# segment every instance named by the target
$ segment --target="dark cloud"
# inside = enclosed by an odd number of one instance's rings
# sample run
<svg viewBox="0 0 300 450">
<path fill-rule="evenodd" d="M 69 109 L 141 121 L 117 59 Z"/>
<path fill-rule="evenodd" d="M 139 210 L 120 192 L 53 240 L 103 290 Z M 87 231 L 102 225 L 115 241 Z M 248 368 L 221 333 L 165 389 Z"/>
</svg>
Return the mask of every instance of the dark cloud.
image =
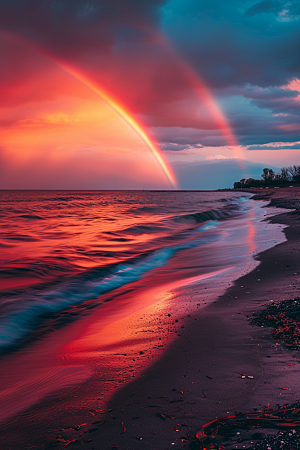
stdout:
<svg viewBox="0 0 300 450">
<path fill-rule="evenodd" d="M 244 145 L 261 144 L 278 141 L 291 142 L 300 137 L 296 125 L 299 120 L 300 102 L 296 100 L 299 93 L 293 89 L 283 88 L 294 78 L 300 78 L 300 4 L 298 0 L 267 0 L 258 2 L 251 0 L 185 0 L 0 0 L 0 28 L 25 38 L 50 54 L 73 64 L 110 92 L 153 129 L 164 149 L 177 151 L 198 145 L 207 146 L 218 146 L 227 145 L 227 141 L 201 99 L 195 95 L 194 87 L 185 72 L 185 62 L 194 69 L 196 76 L 203 80 L 219 100 L 239 143 Z M 38 86 L 41 73 L 46 74 L 49 63 L 42 62 L 40 57 L 20 47 L 9 50 L 15 45 L 8 43 L 0 46 L 0 57 L 6 62 L 0 66 L 0 93 L 2 101 L 8 104 L 12 97 L 11 92 L 22 92 L 18 102 L 39 101 L 32 86 L 26 82 L 35 78 Z M 45 98 L 51 100 L 56 87 L 46 83 Z M 160 37 L 166 34 L 180 56 L 166 46 Z"/>
<path fill-rule="evenodd" d="M 0 26 L 4 28 L 24 35 L 43 44 L 52 50 L 64 55 L 85 52 L 95 48 L 110 49 L 121 40 L 144 38 L 146 26 L 155 26 L 159 20 L 158 7 L 163 4 L 165 0 L 145 0 L 141 1 L 135 0 L 41 0 L 0 0 Z"/>
<path fill-rule="evenodd" d="M 213 147 L 226 146 L 228 143 L 226 138 L 220 130 L 210 130 L 209 133 L 205 130 L 193 128 L 171 127 L 158 127 L 152 129 L 154 135 L 156 139 L 164 145 L 171 146 L 167 149 L 172 150 L 172 145 L 175 152 L 180 146 L 184 149 L 190 148 Z"/>
<path fill-rule="evenodd" d="M 296 98 L 299 94 L 299 92 L 295 90 L 287 89 L 276 87 L 271 87 L 263 88 L 255 86 L 247 86 L 242 92 L 245 98 L 257 99 L 274 100 L 285 98 Z"/>
<path fill-rule="evenodd" d="M 277 14 L 281 11 L 282 11 L 284 3 L 283 2 L 267 0 L 266 1 L 262 1 L 254 4 L 245 12 L 245 16 L 253 16 L 260 13 L 273 13 Z"/>
<path fill-rule="evenodd" d="M 285 1 L 268 0 L 259 2 L 251 0 L 238 1 L 232 0 L 225 2 L 221 0 L 191 0 L 184 2 L 174 0 L 164 8 L 163 27 L 179 50 L 221 101 L 222 108 L 226 115 L 239 143 L 243 145 L 262 144 L 275 141 L 290 142 L 299 138 L 299 111 L 300 103 L 297 99 L 300 93 L 296 90 L 285 88 L 293 79 L 300 79 L 300 14 L 300 4 L 297 0 Z M 202 145 L 207 139 L 201 135 L 199 141 Z M 194 134 L 188 142 L 194 142 Z"/>
<path fill-rule="evenodd" d="M 291 100 L 284 99 L 278 98 L 280 99 L 265 100 L 267 99 L 253 99 L 252 102 L 254 105 L 261 109 L 265 108 L 271 110 L 273 114 L 281 114 L 283 118 L 285 113 L 287 118 L 289 114 L 297 115 L 299 116 L 300 112 L 300 102 L 291 101 Z"/>
<path fill-rule="evenodd" d="M 254 16 L 257 14 L 266 13 L 270 13 L 282 16 L 282 19 L 286 20 L 290 20 L 299 16 L 300 12 L 300 7 L 299 2 L 268 0 L 255 3 L 248 8 L 245 13 L 245 16 Z"/>
<path fill-rule="evenodd" d="M 285 9 L 285 2 L 261 2 L 257 3 L 247 0 L 242 2 L 215 0 L 207 1 L 206 0 L 184 2 L 173 1 L 165 10 L 164 27 L 169 34 L 172 40 L 189 61 L 204 78 L 210 87 L 227 87 L 235 85 L 244 86 L 248 84 L 266 87 L 286 84 L 289 79 L 300 76 L 299 44 L 300 40 L 300 30 L 297 12 L 299 8 L 299 0 L 292 0 L 288 2 L 289 6 Z M 247 10 L 259 10 L 279 11 L 283 15 L 267 14 L 246 15 Z"/>
</svg>

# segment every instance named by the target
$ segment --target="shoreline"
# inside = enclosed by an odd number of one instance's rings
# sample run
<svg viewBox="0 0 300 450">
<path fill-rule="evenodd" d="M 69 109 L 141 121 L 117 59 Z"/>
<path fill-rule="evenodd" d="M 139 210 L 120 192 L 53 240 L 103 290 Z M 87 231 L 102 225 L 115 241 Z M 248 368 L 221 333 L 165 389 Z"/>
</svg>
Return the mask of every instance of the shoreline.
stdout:
<svg viewBox="0 0 300 450">
<path fill-rule="evenodd" d="M 103 448 L 132 449 L 163 449 L 167 448 L 188 449 L 191 437 L 207 422 L 239 410 L 246 412 L 269 405 L 275 407 L 279 403 L 295 403 L 300 397 L 300 390 L 298 384 L 298 374 L 299 354 L 295 351 L 289 351 L 281 344 L 277 345 L 271 336 L 271 329 L 262 330 L 249 324 L 249 318 L 252 313 L 260 310 L 271 301 L 293 298 L 300 280 L 298 261 L 300 212 L 297 210 L 274 216 L 270 222 L 289 225 L 284 231 L 288 240 L 258 255 L 259 265 L 256 269 L 235 281 L 231 287 L 216 302 L 211 304 L 196 317 L 197 322 L 188 324 L 180 342 L 176 341 L 172 349 L 145 372 L 143 376 L 117 393 L 109 403 L 109 407 L 113 410 L 107 421 L 93 438 L 94 444 L 85 444 L 82 448 L 91 449 L 101 443 Z M 285 198 L 287 191 L 274 190 L 273 204 L 280 203 L 280 207 L 290 208 L 299 194 L 294 187 L 292 200 Z M 242 372 L 253 377 L 252 379 L 242 379 Z"/>
<path fill-rule="evenodd" d="M 91 426 L 77 430 L 71 430 L 64 426 L 51 434 L 45 445 L 26 445 L 31 449 L 63 448 L 72 444 L 71 448 L 133 450 L 142 448 L 146 450 L 171 448 L 180 449 L 189 449 L 190 437 L 194 435 L 203 424 L 237 410 L 248 411 L 269 403 L 292 403 L 299 399 L 297 366 L 287 366 L 299 359 L 270 340 L 271 330 L 262 333 L 261 329 L 249 325 L 249 316 L 271 300 L 291 298 L 295 292 L 293 280 L 300 280 L 297 266 L 299 233 L 297 229 L 300 212 L 294 211 L 275 216 L 268 221 L 291 225 L 284 230 L 289 240 L 258 255 L 257 259 L 262 262 L 253 271 L 238 279 L 215 301 L 191 316 L 180 330 L 181 336 L 177 338 L 154 364 L 149 366 L 139 377 L 127 385 L 123 384 L 106 406 L 111 412 L 92 410 L 90 418 Z M 194 296 L 194 286 L 186 288 L 186 297 Z M 289 367 L 289 387 L 283 390 L 283 385 L 286 381 L 287 371 Z M 280 206 L 293 207 L 282 196 Z M 254 378 L 242 379 L 241 373 L 246 373 Z M 14 419 L 9 427 L 14 428 Z M 55 440 L 55 436 L 61 436 L 60 440 Z M 48 401 L 51 411 L 51 397 Z"/>
</svg>

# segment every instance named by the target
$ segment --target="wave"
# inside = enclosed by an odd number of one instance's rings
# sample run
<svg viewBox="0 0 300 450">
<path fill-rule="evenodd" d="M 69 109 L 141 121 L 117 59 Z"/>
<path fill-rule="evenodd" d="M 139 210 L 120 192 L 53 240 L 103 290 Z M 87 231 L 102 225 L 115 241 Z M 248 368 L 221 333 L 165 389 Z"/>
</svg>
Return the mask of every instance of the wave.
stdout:
<svg viewBox="0 0 300 450">
<path fill-rule="evenodd" d="M 3 267 L 0 277 L 7 278 L 31 274 L 42 282 L 38 287 L 20 291 L 15 289 L 1 296 L 0 339 L 0 350 L 4 351 L 25 342 L 29 338 L 48 331 L 59 322 L 63 323 L 76 312 L 80 314 L 85 309 L 101 304 L 104 300 L 101 296 L 147 276 L 152 270 L 166 265 L 172 256 L 178 251 L 199 246 L 219 239 L 219 233 L 202 233 L 217 228 L 222 221 L 244 212 L 246 207 L 240 199 L 229 198 L 228 201 L 218 200 L 214 202 L 215 209 L 209 209 L 208 203 L 206 211 L 197 211 L 197 203 L 190 201 L 177 205 L 174 201 L 165 207 L 162 200 L 156 210 L 161 215 L 157 222 L 150 223 L 146 216 L 137 216 L 136 220 L 125 221 L 126 229 L 122 229 L 122 219 L 130 216 L 122 212 L 113 219 L 110 214 L 100 208 L 97 214 L 101 214 L 101 220 L 119 220 L 118 225 L 111 229 L 107 226 L 93 234 L 85 247 L 78 246 L 74 243 L 61 247 L 61 255 L 43 258 L 23 260 L 23 266 L 19 257 L 14 260 L 11 266 Z M 58 228 L 48 233 L 48 227 L 41 234 L 38 222 L 36 235 L 31 236 L 25 232 L 12 235 L 8 232 L 4 235 L 8 241 L 27 241 L 40 239 L 42 243 L 54 239 L 63 238 L 65 231 Z M 96 262 L 97 266 L 87 269 L 80 265 L 76 266 L 78 257 L 104 259 Z M 149 234 L 149 240 L 139 239 L 133 245 L 117 245 L 117 242 L 126 242 L 129 236 L 132 241 L 141 234 Z M 37 210 L 26 215 L 25 219 L 37 219 Z M 86 211 L 81 219 L 84 224 L 90 223 Z M 62 195 L 53 197 L 56 201 L 72 197 Z M 42 218 L 46 206 L 42 202 L 41 213 Z M 34 229 L 35 220 L 30 221 L 30 230 Z M 75 208 L 77 222 L 80 215 Z M 179 206 L 182 213 L 175 215 Z M 55 223 L 61 227 L 60 219 Z"/>
<path fill-rule="evenodd" d="M 13 241 L 19 241 L 32 242 L 39 241 L 40 239 L 36 237 L 28 235 L 20 234 L 14 233 L 16 234 L 4 233 L 2 235 L 5 239 Z"/>
<path fill-rule="evenodd" d="M 123 232 L 127 232 L 135 234 L 141 234 L 155 232 L 159 231 L 163 231 L 167 229 L 166 227 L 162 226 L 157 226 L 150 224 L 152 225 L 138 225 L 126 228 L 127 229 L 122 230 Z"/>
<path fill-rule="evenodd" d="M 210 210 L 202 212 L 194 213 L 184 214 L 174 217 L 174 220 L 178 222 L 189 222 L 200 223 L 212 220 L 222 220 L 227 219 L 232 217 L 238 213 L 239 209 L 238 205 L 231 204 L 230 206 L 219 210 Z"/>
<path fill-rule="evenodd" d="M 20 216 L 20 217 L 33 220 L 44 220 L 44 217 L 42 217 L 37 215 L 27 214 L 23 214 L 21 215 Z"/>
<path fill-rule="evenodd" d="M 53 288 L 27 296 L 26 298 L 22 297 L 22 302 L 18 302 L 18 298 L 12 299 L 8 302 L 7 308 L 12 310 L 0 319 L 0 350 L 5 350 L 16 345 L 23 339 L 27 337 L 43 323 L 44 319 L 48 320 L 52 316 L 89 300 L 97 299 L 97 304 L 101 304 L 101 295 L 119 288 L 125 285 L 138 280 L 145 276 L 152 270 L 166 265 L 169 260 L 177 251 L 195 247 L 219 239 L 216 235 L 209 238 L 198 238 L 176 245 L 152 252 L 151 254 L 139 256 L 128 262 L 111 267 L 102 268 L 98 270 L 94 269 L 57 286 Z M 213 224 L 214 229 L 217 224 Z"/>
</svg>

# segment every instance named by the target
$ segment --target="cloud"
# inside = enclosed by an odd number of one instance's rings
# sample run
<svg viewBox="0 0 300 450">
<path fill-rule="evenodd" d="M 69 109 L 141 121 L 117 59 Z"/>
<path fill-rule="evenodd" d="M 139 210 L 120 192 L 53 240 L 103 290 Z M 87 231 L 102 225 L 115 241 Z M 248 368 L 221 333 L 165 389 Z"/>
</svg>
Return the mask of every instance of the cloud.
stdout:
<svg viewBox="0 0 300 450">
<path fill-rule="evenodd" d="M 164 145 L 172 142 L 174 150 L 176 148 L 174 145 L 182 146 L 182 149 L 189 146 L 192 148 L 196 147 L 201 149 L 201 147 L 212 147 L 227 146 L 227 140 L 219 129 L 210 130 L 184 127 L 153 127 L 152 131 L 155 138 Z M 172 146 L 168 149 L 172 150 Z"/>
<path fill-rule="evenodd" d="M 160 145 L 160 148 L 165 151 L 174 151 L 176 152 L 184 150 L 198 149 L 203 147 L 203 146 L 199 144 L 199 145 L 182 144 L 174 143 L 164 143 Z"/>
<path fill-rule="evenodd" d="M 299 92 L 296 90 L 289 89 L 285 87 L 269 86 L 271 87 L 248 86 L 246 85 L 244 90 L 242 91 L 245 98 L 258 99 L 271 100 L 295 98 L 299 95 Z"/>
<path fill-rule="evenodd" d="M 266 1 L 261 1 L 252 5 L 251 7 L 246 10 L 245 15 L 249 17 L 257 14 L 264 13 L 271 13 L 280 14 L 278 13 L 282 11 L 284 4 L 284 3 L 279 1 L 265 0 Z"/>
<path fill-rule="evenodd" d="M 300 150 L 300 142 L 294 143 L 296 144 L 287 145 L 287 143 L 279 142 L 275 144 L 277 145 L 268 144 L 262 145 L 251 145 L 247 147 L 247 150 L 293 150 Z"/>
<path fill-rule="evenodd" d="M 138 39 L 144 39 L 146 35 L 146 25 L 156 25 L 159 19 L 158 8 L 165 0 L 146 0 L 142 1 L 134 0 L 36 0 L 0 0 L 1 16 L 0 25 L 6 29 L 19 32 L 34 40 L 38 41 L 61 54 L 67 53 L 72 55 L 96 48 L 109 49 L 123 40 Z"/>
<path fill-rule="evenodd" d="M 217 160 L 223 160 L 234 159 L 238 159 L 237 157 L 233 156 L 229 157 L 231 156 L 225 156 L 221 154 L 219 154 L 212 156 L 213 155 L 208 156 L 207 155 L 205 159 L 208 161 Z"/>
<path fill-rule="evenodd" d="M 255 3 L 248 8 L 245 13 L 245 17 L 250 17 L 254 16 L 258 14 L 273 14 L 277 16 L 277 20 L 280 20 L 285 22 L 293 20 L 298 20 L 300 16 L 300 7 L 298 2 L 269 0 L 266 0 Z"/>
<path fill-rule="evenodd" d="M 263 2 L 255 3 L 245 0 L 238 8 L 235 1 L 231 0 L 224 2 L 220 0 L 202 1 L 192 1 L 184 3 L 173 0 L 165 9 L 164 28 L 180 50 L 203 77 L 211 87 L 221 87 L 238 85 L 243 87 L 246 83 L 263 87 L 284 85 L 290 77 L 299 76 L 300 62 L 298 57 L 300 30 L 297 21 L 287 22 L 278 21 L 274 14 L 245 15 L 246 11 L 252 8 L 257 11 L 262 10 L 280 11 L 280 5 L 287 2 Z M 289 10 L 294 14 L 299 8 L 298 0 L 291 0 Z"/>
<path fill-rule="evenodd" d="M 0 66 L 0 93 L 2 105 L 16 110 L 5 114 L 1 126 L 8 127 L 18 120 L 20 109 L 43 102 L 49 105 L 62 96 L 84 96 L 93 95 L 52 64 L 56 58 L 70 64 L 111 93 L 150 129 L 163 150 L 175 152 L 228 145 L 227 141 L 217 122 L 200 97 L 196 95 L 197 80 L 204 80 L 226 116 L 239 144 L 246 146 L 258 146 L 275 142 L 292 143 L 300 140 L 299 119 L 300 106 L 299 91 L 290 85 L 292 79 L 300 79 L 300 64 L 299 53 L 300 31 L 299 22 L 300 6 L 298 1 L 261 1 L 245 0 L 237 5 L 236 0 L 190 0 L 186 2 L 179 0 L 6 0 L 0 0 L 0 57 L 5 63 Z M 1 29 L 25 38 L 23 45 L 1 35 Z M 188 75 L 190 69 L 195 74 L 193 83 Z M 31 49 L 27 42 L 35 43 Z M 42 52 L 36 52 L 34 45 Z M 215 150 L 216 156 L 222 151 Z"/>
</svg>

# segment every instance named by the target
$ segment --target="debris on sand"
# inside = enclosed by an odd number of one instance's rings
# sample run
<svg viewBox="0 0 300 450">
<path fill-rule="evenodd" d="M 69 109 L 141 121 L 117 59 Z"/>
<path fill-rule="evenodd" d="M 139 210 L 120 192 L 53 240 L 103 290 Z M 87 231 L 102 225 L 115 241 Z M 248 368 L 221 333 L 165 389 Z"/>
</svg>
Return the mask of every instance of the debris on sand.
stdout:
<svg viewBox="0 0 300 450">
<path fill-rule="evenodd" d="M 274 302 L 265 309 L 253 317 L 250 323 L 254 325 L 272 327 L 276 329 L 272 333 L 274 339 L 283 341 L 286 347 L 292 350 L 300 350 L 300 298 L 294 298 L 296 299 L 285 300 L 277 302 Z"/>
<path fill-rule="evenodd" d="M 220 450 L 236 443 L 247 442 L 253 444 L 254 439 L 260 442 L 252 446 L 243 446 L 243 448 L 252 449 L 265 449 L 269 448 L 268 442 L 272 441 L 271 450 L 280 449 L 300 449 L 300 443 L 299 447 L 295 447 L 294 443 L 299 442 L 300 420 L 300 402 L 292 405 L 279 406 L 277 410 L 266 408 L 262 410 L 244 414 L 239 412 L 233 415 L 229 415 L 215 420 L 204 425 L 200 428 L 191 444 L 191 448 L 195 450 Z M 263 430 L 270 429 L 275 429 L 286 430 L 275 435 L 266 435 L 263 433 L 253 433 L 254 428 Z M 290 446 L 286 445 L 288 441 L 293 442 Z M 274 446 L 277 441 L 278 446 Z M 243 431 L 252 433 L 243 433 Z"/>
<path fill-rule="evenodd" d="M 195 450 L 221 450 L 235 448 L 241 448 L 249 450 L 300 450 L 300 401 L 291 405 L 278 405 L 277 411 L 266 406 L 263 410 L 247 413 L 240 412 L 217 419 L 202 426 L 189 446 Z M 295 350 L 300 350 L 300 298 L 273 302 L 253 317 L 249 323 L 262 327 L 274 327 L 272 334 L 275 339 L 283 341 L 288 349 Z M 245 379 L 247 374 L 240 374 Z M 259 432 L 252 431 L 258 428 Z M 251 375 L 246 378 L 253 378 Z M 235 446 L 242 443 L 242 446 Z"/>
</svg>

